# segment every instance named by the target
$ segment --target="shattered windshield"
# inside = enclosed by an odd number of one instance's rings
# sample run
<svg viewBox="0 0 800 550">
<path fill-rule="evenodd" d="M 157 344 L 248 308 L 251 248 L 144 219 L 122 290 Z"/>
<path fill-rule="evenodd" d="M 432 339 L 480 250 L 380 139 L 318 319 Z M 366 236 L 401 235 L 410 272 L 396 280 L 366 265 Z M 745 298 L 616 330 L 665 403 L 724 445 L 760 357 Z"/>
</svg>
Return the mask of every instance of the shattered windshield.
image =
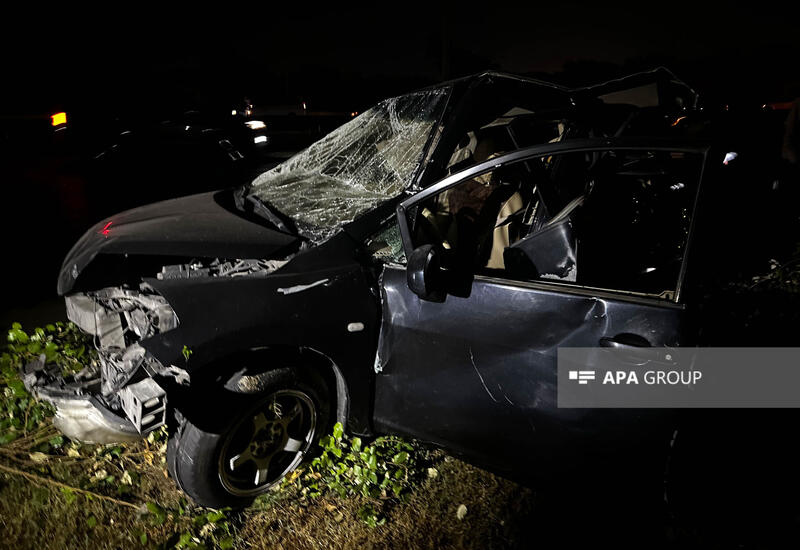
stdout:
<svg viewBox="0 0 800 550">
<path fill-rule="evenodd" d="M 421 163 L 426 144 L 447 97 L 448 89 L 436 89 L 413 93 L 385 100 L 339 128 L 282 164 L 264 173 L 253 181 L 249 190 L 250 197 L 266 203 L 294 221 L 300 233 L 317 243 L 334 234 L 338 228 L 382 202 L 398 195 L 411 185 L 413 176 Z"/>
</svg>

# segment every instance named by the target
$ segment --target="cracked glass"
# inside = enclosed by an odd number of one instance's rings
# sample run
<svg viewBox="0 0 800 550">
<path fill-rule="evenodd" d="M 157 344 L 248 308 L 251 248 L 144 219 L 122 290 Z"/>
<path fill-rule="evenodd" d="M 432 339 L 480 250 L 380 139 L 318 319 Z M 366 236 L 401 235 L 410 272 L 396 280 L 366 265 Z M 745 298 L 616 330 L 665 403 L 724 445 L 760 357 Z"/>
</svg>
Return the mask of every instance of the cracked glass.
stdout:
<svg viewBox="0 0 800 550">
<path fill-rule="evenodd" d="M 273 207 L 293 220 L 299 232 L 316 243 L 327 239 L 342 226 L 381 203 L 397 196 L 410 186 L 421 164 L 429 138 L 444 106 L 449 89 L 443 88 L 413 93 L 385 100 L 339 128 L 282 164 L 262 174 L 251 183 L 249 194 Z"/>
</svg>

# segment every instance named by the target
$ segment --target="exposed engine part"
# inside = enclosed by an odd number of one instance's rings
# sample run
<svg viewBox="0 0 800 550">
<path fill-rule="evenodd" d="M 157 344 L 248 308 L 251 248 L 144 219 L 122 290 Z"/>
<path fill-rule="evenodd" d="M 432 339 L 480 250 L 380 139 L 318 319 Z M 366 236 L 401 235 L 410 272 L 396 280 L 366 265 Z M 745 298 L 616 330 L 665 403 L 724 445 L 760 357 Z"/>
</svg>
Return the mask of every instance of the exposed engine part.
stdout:
<svg viewBox="0 0 800 550">
<path fill-rule="evenodd" d="M 145 350 L 137 342 L 175 328 L 178 324 L 177 316 L 164 298 L 147 285 L 143 283 L 138 291 L 122 287 L 112 287 L 82 294 L 77 294 L 66 297 L 67 314 L 69 319 L 76 323 L 81 329 L 94 336 L 100 360 L 99 371 L 92 374 L 99 379 L 99 388 L 94 388 L 112 408 L 119 405 L 118 391 L 134 377 L 142 366 L 150 377 L 166 370 L 152 358 L 147 359 Z M 48 380 L 41 380 L 36 384 L 59 385 L 58 376 L 50 376 Z M 77 388 L 80 395 L 89 388 Z"/>
<path fill-rule="evenodd" d="M 199 277 L 237 276 L 258 274 L 267 275 L 283 267 L 290 260 L 263 260 L 249 259 L 225 261 L 216 259 L 209 263 L 198 262 L 194 263 L 164 266 L 161 272 L 156 275 L 159 280 L 180 279 L 185 279 Z"/>
<path fill-rule="evenodd" d="M 49 400 L 53 397 L 72 397 L 100 391 L 100 375 L 101 365 L 94 361 L 88 366 L 77 373 L 65 375 L 57 364 L 47 364 L 43 353 L 38 359 L 24 366 L 21 373 L 22 379 L 27 389 L 37 397 Z"/>
<path fill-rule="evenodd" d="M 142 283 L 137 290 L 124 286 L 70 295 L 65 298 L 68 318 L 94 337 L 99 359 L 77 373 L 65 375 L 58 365 L 46 363 L 44 355 L 23 368 L 23 380 L 28 390 L 57 407 L 57 426 L 64 433 L 78 440 L 99 443 L 134 440 L 164 425 L 166 416 L 166 393 L 152 377 L 173 377 L 178 384 L 190 385 L 190 375 L 186 370 L 173 365 L 165 366 L 147 352 L 139 342 L 178 327 L 178 317 L 165 299 L 146 283 Z M 221 261 L 217 259 L 209 263 L 201 262 L 163 267 L 158 279 L 252 275 L 268 274 L 284 266 L 290 260 L 243 260 Z"/>
<path fill-rule="evenodd" d="M 132 378 L 144 361 L 146 350 L 137 344 L 135 344 L 123 350 L 113 349 L 98 349 L 101 365 L 102 382 L 101 391 L 104 396 L 109 396 L 121 388 Z"/>
<path fill-rule="evenodd" d="M 166 421 L 166 392 L 151 378 L 145 378 L 140 381 L 124 387 L 119 393 L 121 407 L 129 419 L 140 434 L 144 435 L 164 425 Z"/>
<path fill-rule="evenodd" d="M 123 349 L 139 341 L 175 328 L 178 324 L 177 316 L 164 298 L 156 293 L 145 284 L 141 284 L 140 290 L 133 290 L 122 287 L 114 287 L 84 294 L 66 296 L 67 317 L 83 330 L 95 336 L 97 345 L 101 349 Z"/>
</svg>

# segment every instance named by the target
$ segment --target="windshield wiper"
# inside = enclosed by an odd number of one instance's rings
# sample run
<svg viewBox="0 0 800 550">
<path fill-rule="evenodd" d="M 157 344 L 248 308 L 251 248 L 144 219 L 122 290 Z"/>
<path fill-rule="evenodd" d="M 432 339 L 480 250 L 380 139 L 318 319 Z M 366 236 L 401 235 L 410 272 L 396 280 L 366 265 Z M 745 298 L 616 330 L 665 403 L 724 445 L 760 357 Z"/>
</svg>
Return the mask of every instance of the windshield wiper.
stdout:
<svg viewBox="0 0 800 550">
<path fill-rule="evenodd" d="M 277 229 L 282 232 L 297 236 L 299 235 L 296 227 L 292 220 L 283 214 L 272 205 L 255 195 L 246 195 L 247 187 L 239 189 L 235 193 L 235 201 L 238 208 L 244 211 L 248 211 L 266 220 Z"/>
</svg>

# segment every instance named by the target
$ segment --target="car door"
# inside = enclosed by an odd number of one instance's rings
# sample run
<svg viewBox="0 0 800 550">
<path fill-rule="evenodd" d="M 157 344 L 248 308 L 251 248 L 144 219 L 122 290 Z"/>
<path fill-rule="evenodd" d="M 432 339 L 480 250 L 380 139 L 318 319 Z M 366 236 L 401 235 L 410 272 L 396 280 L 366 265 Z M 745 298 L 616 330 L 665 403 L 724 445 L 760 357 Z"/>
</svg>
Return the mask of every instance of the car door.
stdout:
<svg viewBox="0 0 800 550">
<path fill-rule="evenodd" d="M 427 440 L 507 475 L 518 476 L 534 463 L 563 463 L 579 455 L 573 450 L 592 448 L 600 452 L 635 427 L 646 428 L 649 412 L 632 410 L 557 408 L 557 351 L 560 347 L 633 346 L 679 346 L 685 341 L 685 309 L 680 297 L 693 216 L 707 150 L 701 147 L 609 141 L 586 141 L 520 149 L 449 177 L 404 201 L 398 208 L 398 221 L 408 262 L 426 244 L 443 256 L 446 293 L 421 297 L 409 287 L 409 274 L 416 266 L 386 265 L 380 283 L 383 317 L 376 367 L 375 427 Z M 558 274 L 535 274 L 511 267 L 509 249 L 519 248 L 525 238 L 566 220 L 577 228 L 572 268 Z"/>
</svg>

